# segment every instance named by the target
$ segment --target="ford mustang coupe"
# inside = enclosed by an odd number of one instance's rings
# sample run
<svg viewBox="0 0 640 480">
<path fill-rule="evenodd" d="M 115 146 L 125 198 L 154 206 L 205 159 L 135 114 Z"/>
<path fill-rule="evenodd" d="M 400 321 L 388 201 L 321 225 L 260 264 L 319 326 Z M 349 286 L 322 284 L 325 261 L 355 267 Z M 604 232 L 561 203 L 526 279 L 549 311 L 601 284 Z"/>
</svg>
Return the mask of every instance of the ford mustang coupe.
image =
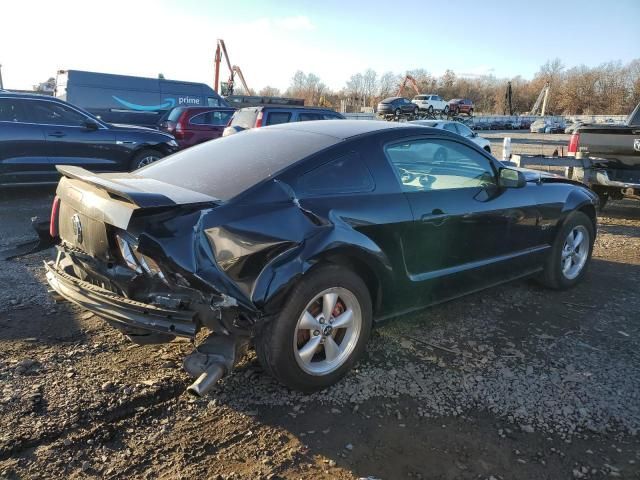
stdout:
<svg viewBox="0 0 640 480">
<path fill-rule="evenodd" d="M 580 184 L 555 176 L 507 167 L 465 138 L 443 130 L 408 124 L 350 120 L 291 123 L 256 129 L 190 148 L 134 172 L 94 174 L 76 166 L 57 167 L 62 176 L 52 208 L 51 235 L 57 239 L 57 259 L 46 263 L 48 281 L 57 294 L 99 315 L 137 343 L 165 343 L 177 336 L 205 338 L 183 364 L 196 380 L 187 390 L 201 396 L 230 369 L 247 348 L 254 348 L 264 368 L 286 386 L 306 392 L 324 388 L 340 380 L 364 352 L 374 321 L 396 316 L 510 280 L 535 275 L 544 285 L 558 289 L 572 287 L 584 278 L 596 234 L 597 195 Z"/>
</svg>

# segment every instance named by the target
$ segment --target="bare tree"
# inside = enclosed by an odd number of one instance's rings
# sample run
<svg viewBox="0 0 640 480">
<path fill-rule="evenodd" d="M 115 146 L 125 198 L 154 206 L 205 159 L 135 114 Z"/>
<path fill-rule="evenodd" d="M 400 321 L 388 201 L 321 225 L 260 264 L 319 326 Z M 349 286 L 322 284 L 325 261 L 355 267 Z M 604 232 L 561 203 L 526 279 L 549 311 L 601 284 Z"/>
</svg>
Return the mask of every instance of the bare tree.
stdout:
<svg viewBox="0 0 640 480">
<path fill-rule="evenodd" d="M 277 97 L 281 95 L 281 93 L 279 89 L 275 87 L 267 86 L 266 86 L 260 90 L 259 93 L 260 96 L 271 97 Z"/>
<path fill-rule="evenodd" d="M 400 80 L 398 76 L 392 72 L 386 72 L 382 74 L 378 83 L 378 96 L 380 99 L 388 97 L 396 93 L 397 89 L 398 89 Z"/>
<path fill-rule="evenodd" d="M 367 69 L 362 76 L 363 97 L 363 102 L 365 105 L 372 106 L 372 101 L 376 91 L 376 87 L 377 73 L 371 69 Z"/>
</svg>

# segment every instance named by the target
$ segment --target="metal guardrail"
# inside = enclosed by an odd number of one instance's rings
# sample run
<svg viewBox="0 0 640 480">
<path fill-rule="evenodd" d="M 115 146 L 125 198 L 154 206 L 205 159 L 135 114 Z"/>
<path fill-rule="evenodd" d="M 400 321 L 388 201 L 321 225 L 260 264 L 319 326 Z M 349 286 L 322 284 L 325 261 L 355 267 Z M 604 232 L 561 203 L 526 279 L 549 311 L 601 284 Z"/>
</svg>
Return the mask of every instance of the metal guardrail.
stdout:
<svg viewBox="0 0 640 480">
<path fill-rule="evenodd" d="M 523 115 L 519 116 L 499 115 L 491 115 L 477 114 L 469 118 L 474 124 L 489 123 L 495 121 L 508 121 L 517 122 L 518 120 L 533 121 L 542 119 L 550 121 L 555 121 L 565 123 L 569 120 L 578 121 L 584 121 L 592 123 L 604 123 L 608 120 L 617 123 L 621 123 L 625 121 L 627 117 L 626 115 L 562 115 L 554 116 L 548 115 L 543 117 L 539 116 L 531 116 Z M 368 120 L 377 119 L 375 113 L 342 113 L 347 119 Z"/>
</svg>

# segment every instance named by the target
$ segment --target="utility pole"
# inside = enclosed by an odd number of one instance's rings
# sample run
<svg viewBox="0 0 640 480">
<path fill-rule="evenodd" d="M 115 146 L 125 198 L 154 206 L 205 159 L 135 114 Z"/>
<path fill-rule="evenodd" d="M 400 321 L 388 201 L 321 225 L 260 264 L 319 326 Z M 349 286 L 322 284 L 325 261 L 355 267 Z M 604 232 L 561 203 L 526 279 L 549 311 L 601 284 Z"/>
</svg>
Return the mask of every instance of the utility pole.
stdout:
<svg viewBox="0 0 640 480">
<path fill-rule="evenodd" d="M 505 95 L 505 106 L 503 110 L 503 114 L 506 113 L 506 109 L 508 108 L 509 114 L 511 116 L 513 115 L 512 100 L 512 86 L 510 80 L 507 85 L 507 89 Z"/>
<path fill-rule="evenodd" d="M 4 88 L 3 84 L 2 75 L 2 66 L 0 63 L 0 89 L 3 89 Z"/>
</svg>

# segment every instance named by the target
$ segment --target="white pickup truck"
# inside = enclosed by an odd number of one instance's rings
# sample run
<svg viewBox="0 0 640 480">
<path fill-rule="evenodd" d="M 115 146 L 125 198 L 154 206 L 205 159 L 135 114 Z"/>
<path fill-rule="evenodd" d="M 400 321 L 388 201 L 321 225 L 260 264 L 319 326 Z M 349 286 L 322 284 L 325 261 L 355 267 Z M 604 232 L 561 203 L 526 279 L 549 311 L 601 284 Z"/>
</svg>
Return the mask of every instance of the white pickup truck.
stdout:
<svg viewBox="0 0 640 480">
<path fill-rule="evenodd" d="M 434 94 L 422 94 L 416 96 L 412 99 L 412 103 L 416 104 L 420 110 L 427 111 L 432 114 L 435 111 L 441 111 L 448 114 L 449 106 L 449 102 L 443 99 L 439 96 Z"/>
</svg>

